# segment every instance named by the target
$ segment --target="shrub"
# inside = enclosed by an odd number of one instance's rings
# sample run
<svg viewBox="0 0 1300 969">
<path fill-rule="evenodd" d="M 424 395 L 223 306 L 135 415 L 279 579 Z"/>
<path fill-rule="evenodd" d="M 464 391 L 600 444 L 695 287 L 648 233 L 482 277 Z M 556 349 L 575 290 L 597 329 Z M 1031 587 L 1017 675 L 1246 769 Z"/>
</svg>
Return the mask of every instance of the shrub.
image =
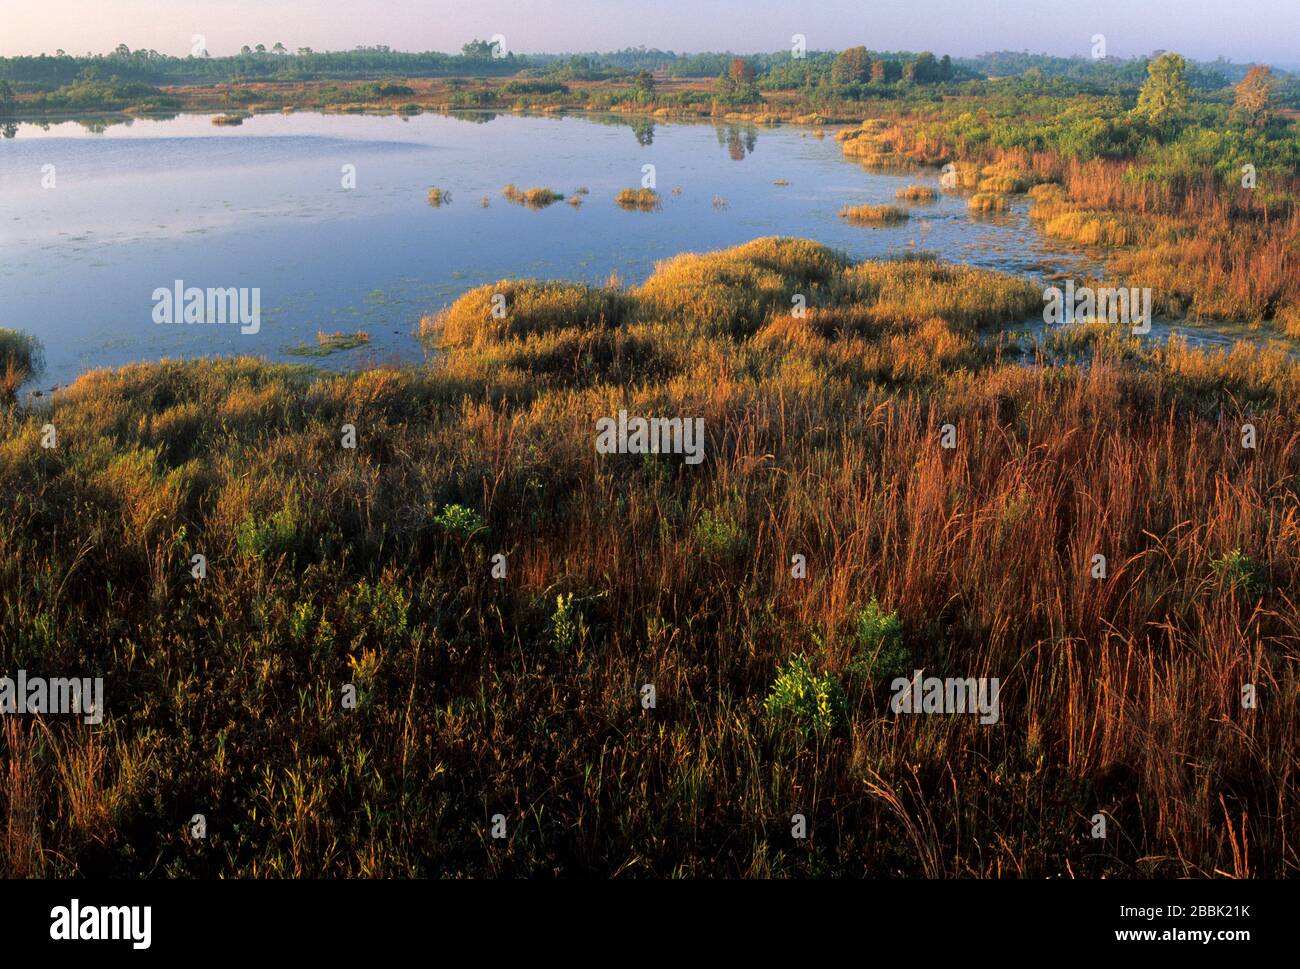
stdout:
<svg viewBox="0 0 1300 969">
<path fill-rule="evenodd" d="M 849 668 L 851 675 L 858 679 L 887 681 L 909 673 L 911 665 L 911 654 L 903 643 L 902 624 L 896 612 L 886 612 L 874 597 L 866 607 L 860 610 L 855 619 L 853 635 L 854 655 Z"/>
<path fill-rule="evenodd" d="M 695 525 L 695 536 L 705 553 L 714 558 L 726 561 L 732 561 L 742 553 L 747 543 L 745 534 L 728 514 L 705 509 Z"/>
<path fill-rule="evenodd" d="M 570 652 L 582 644 L 590 633 L 580 605 L 575 603 L 575 595 L 570 593 L 557 595 L 555 609 L 549 621 L 548 628 L 550 640 L 557 652 L 564 653 Z"/>
<path fill-rule="evenodd" d="M 767 715 L 777 725 L 792 727 L 806 738 L 812 735 L 822 737 L 827 735 L 846 719 L 846 699 L 843 689 L 837 679 L 829 673 L 819 675 L 814 672 L 805 656 L 797 655 L 790 658 L 773 683 L 763 705 Z"/>
<path fill-rule="evenodd" d="M 1266 570 L 1238 548 L 1231 551 L 1216 559 L 1211 559 L 1211 569 L 1220 580 L 1231 589 L 1243 592 L 1249 596 L 1263 595 L 1269 584 Z"/>
<path fill-rule="evenodd" d="M 476 510 L 455 503 L 444 506 L 432 519 L 435 524 L 448 531 L 466 537 L 483 528 L 485 523 Z"/>
</svg>

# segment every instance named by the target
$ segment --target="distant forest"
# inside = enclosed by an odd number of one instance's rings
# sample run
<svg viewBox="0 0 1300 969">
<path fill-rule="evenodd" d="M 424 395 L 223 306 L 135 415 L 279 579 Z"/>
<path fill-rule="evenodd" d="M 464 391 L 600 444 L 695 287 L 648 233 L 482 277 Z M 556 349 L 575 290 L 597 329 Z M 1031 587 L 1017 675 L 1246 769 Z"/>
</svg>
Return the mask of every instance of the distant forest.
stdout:
<svg viewBox="0 0 1300 969">
<path fill-rule="evenodd" d="M 640 47 L 605 53 L 498 55 L 492 42 L 476 40 L 465 45 L 459 54 L 396 51 L 386 46 L 360 47 L 350 51 L 316 52 L 309 48 L 290 49 L 279 43 L 245 46 L 238 55 L 213 57 L 205 54 L 177 57 L 120 45 L 114 51 L 99 55 L 45 54 L 0 58 L 0 78 L 18 91 L 48 91 L 79 83 L 102 81 L 156 85 L 200 85 L 249 81 L 302 81 L 383 77 L 516 76 L 568 80 L 596 80 L 621 77 L 647 71 L 685 78 L 723 77 L 738 55 L 730 52 L 686 54 Z M 770 90 L 881 84 L 937 84 L 1019 76 L 1037 85 L 1067 82 L 1072 86 L 1103 91 L 1138 87 L 1145 80 L 1148 58 L 1067 58 L 1022 52 L 997 52 L 969 58 L 936 57 L 933 53 L 887 52 L 858 47 L 842 51 L 809 51 L 798 59 L 789 51 L 744 56 L 759 87 Z M 1187 79 L 1194 88 L 1215 89 L 1239 82 L 1250 67 L 1220 60 L 1212 62 L 1189 62 Z"/>
</svg>

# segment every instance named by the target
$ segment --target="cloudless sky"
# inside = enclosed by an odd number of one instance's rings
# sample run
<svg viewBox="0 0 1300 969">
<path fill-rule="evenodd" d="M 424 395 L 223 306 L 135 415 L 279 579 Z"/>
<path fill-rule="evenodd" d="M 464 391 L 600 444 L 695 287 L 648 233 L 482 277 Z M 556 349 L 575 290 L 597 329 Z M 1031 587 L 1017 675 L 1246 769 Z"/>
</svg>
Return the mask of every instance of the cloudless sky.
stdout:
<svg viewBox="0 0 1300 969">
<path fill-rule="evenodd" d="M 386 44 L 396 49 L 457 51 L 469 39 L 504 35 L 508 49 L 519 53 L 609 50 L 641 45 L 677 51 L 731 50 L 745 53 L 789 48 L 792 33 L 806 34 L 809 49 L 840 49 L 857 44 L 880 50 L 924 50 L 963 56 L 1002 49 L 1088 56 L 1094 34 L 1105 34 L 1108 53 L 1125 58 L 1167 48 L 1204 61 L 1221 55 L 1237 62 L 1300 63 L 1300 0 L 0 0 L 0 54 L 107 51 L 121 43 L 179 56 L 189 52 L 194 34 L 202 35 L 212 55 L 236 53 L 241 45 L 284 43 L 288 48 L 349 49 L 358 45 Z"/>
</svg>

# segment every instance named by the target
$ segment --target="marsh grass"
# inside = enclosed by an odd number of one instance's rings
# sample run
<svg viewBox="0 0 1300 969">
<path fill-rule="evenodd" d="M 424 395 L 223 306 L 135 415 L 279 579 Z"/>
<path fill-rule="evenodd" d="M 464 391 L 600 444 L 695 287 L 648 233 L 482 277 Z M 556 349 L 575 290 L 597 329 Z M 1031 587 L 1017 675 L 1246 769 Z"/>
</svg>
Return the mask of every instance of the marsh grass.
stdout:
<svg viewBox="0 0 1300 969">
<path fill-rule="evenodd" d="M 299 344 L 286 350 L 288 354 L 296 356 L 326 356 L 335 352 L 352 349 L 368 345 L 370 341 L 369 334 L 362 330 L 351 333 L 340 331 L 329 333 L 322 331 L 317 332 L 315 345 Z"/>
<path fill-rule="evenodd" d="M 932 187 L 920 185 L 909 185 L 897 190 L 895 194 L 896 199 L 916 203 L 927 203 L 935 201 L 938 193 Z"/>
<path fill-rule="evenodd" d="M 503 197 L 512 202 L 529 208 L 540 209 L 545 208 L 557 202 L 564 200 L 565 196 L 548 188 L 536 187 L 525 190 L 521 190 L 512 184 L 507 184 L 502 191 Z"/>
<path fill-rule="evenodd" d="M 1296 874 L 1300 546 L 1300 364 L 1244 344 L 1216 353 L 1165 345 L 1043 347 L 1029 366 L 1003 361 L 997 329 L 1041 308 L 1041 293 L 1027 281 L 923 258 L 858 264 L 809 240 L 761 239 L 726 251 L 675 256 L 633 289 L 512 280 L 469 292 L 428 324 L 443 349 L 425 366 L 330 374 L 249 359 L 151 363 L 89 372 L 36 409 L 1 412 L 0 482 L 9 503 L 0 523 L 0 662 L 105 675 L 109 716 L 95 732 L 70 718 L 3 719 L 5 874 L 220 877 L 915 874 L 982 877 L 1283 876 Z M 1001 678 L 1002 718 L 892 716 L 885 674 L 897 669 Z M 703 417 L 706 460 L 595 453 L 593 422 L 625 406 L 631 413 Z M 817 821 L 814 850 L 787 850 L 794 809 Z M 183 833 L 196 804 L 209 808 L 210 838 L 200 844 Z M 487 839 L 484 818 L 500 810 L 510 821 L 508 842 Z M 1104 810 L 1114 836 L 1088 839 L 1088 818 Z M 1259 427 L 1259 449 L 1238 446 L 1245 419 Z M 38 446 L 43 423 L 59 426 L 57 451 Z M 1105 582 L 1088 576 L 1094 552 L 1111 562 Z M 208 555 L 208 578 L 189 577 L 192 553 Z M 1259 685 L 1259 707 L 1242 709 L 1241 684 Z M 339 691 L 354 683 L 362 704 L 344 712 Z M 357 449 L 339 447 L 341 424 L 357 427 Z M 643 711 L 637 690 L 650 681 L 659 705 Z M 504 320 L 491 315 L 493 292 L 509 296 Z M 807 577 L 789 576 L 793 553 L 807 556 Z M 955 449 L 939 447 L 943 423 L 957 427 Z M 491 577 L 495 553 L 507 555 L 507 578 Z"/>
<path fill-rule="evenodd" d="M 967 205 L 970 212 L 977 214 L 997 213 L 1006 211 L 1008 207 L 1006 196 L 998 193 L 990 192 L 979 192 L 969 198 Z"/>
<path fill-rule="evenodd" d="M 662 199 L 658 192 L 653 189 L 645 188 L 624 188 L 617 193 L 614 202 L 622 208 L 630 211 L 655 211 L 661 207 Z"/>
<path fill-rule="evenodd" d="M 874 205 L 844 206 L 840 212 L 840 217 L 855 225 L 876 226 L 884 226 L 895 225 L 906 221 L 911 217 L 907 210 L 893 205 Z"/>
</svg>

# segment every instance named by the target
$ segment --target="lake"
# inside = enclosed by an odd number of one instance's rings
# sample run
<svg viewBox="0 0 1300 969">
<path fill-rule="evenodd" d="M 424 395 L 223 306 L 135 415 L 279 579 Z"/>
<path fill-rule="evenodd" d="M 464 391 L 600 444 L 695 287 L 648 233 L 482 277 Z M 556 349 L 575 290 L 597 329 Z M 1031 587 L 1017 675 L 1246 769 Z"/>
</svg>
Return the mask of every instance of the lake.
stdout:
<svg viewBox="0 0 1300 969">
<path fill-rule="evenodd" d="M 249 354 L 339 368 L 371 361 L 418 360 L 425 354 L 413 332 L 419 319 L 473 287 L 505 277 L 542 277 L 604 283 L 613 272 L 629 285 L 644 280 L 658 261 L 681 251 L 717 249 L 772 234 L 811 237 L 859 259 L 925 249 L 950 260 L 1044 278 L 1055 273 L 1081 274 L 1096 266 L 1078 251 L 1040 236 L 1027 218 L 1028 199 L 1020 197 L 1006 216 L 972 219 L 959 195 L 914 208 L 911 221 L 891 228 L 855 228 L 837 215 L 844 204 L 892 202 L 899 186 L 938 183 L 938 173 L 872 174 L 843 156 L 836 142 L 804 128 L 661 122 L 602 116 L 537 117 L 500 114 L 381 116 L 298 113 L 255 115 L 236 127 L 215 126 L 210 114 L 144 119 L 98 128 L 70 121 L 43 126 L 23 123 L 0 146 L 0 326 L 28 331 L 43 342 L 48 363 L 40 387 L 66 384 L 86 369 L 166 357 Z M 242 334 L 238 326 L 157 325 L 152 294 L 180 280 L 188 286 L 259 288 L 262 324 L 256 334 Z M 538 211 L 510 203 L 500 195 L 505 184 L 589 192 L 580 208 L 562 202 Z M 370 336 L 369 346 L 308 359 L 289 352 L 324 332 L 360 330 Z M 621 188 L 641 186 L 644 165 L 652 165 L 664 205 L 655 212 L 624 211 L 612 199 Z M 434 208 L 425 199 L 433 185 L 451 192 L 451 203 Z M 355 187 L 345 188 L 345 165 L 355 171 Z"/>
</svg>

